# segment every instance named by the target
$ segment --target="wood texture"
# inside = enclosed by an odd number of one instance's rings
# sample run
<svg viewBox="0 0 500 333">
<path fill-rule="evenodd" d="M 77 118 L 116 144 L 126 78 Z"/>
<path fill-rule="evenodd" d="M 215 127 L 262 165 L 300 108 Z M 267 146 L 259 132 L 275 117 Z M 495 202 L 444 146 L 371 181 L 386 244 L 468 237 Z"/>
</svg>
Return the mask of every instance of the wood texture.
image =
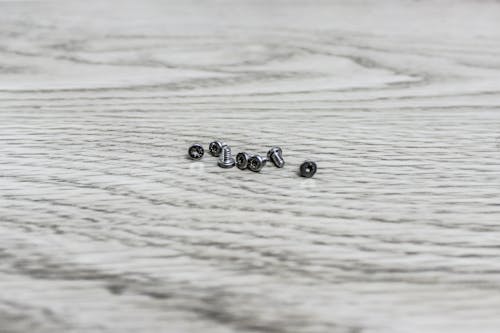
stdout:
<svg viewBox="0 0 500 333">
<path fill-rule="evenodd" d="M 132 1 L 91 1 L 79 2 L 0 2 L 0 332 L 360 332 L 498 332 L 500 328 L 500 5 L 499 1 L 317 1 L 215 1 Z M 260 174 L 218 168 L 210 156 L 197 163 L 186 159 L 187 146 L 194 142 L 208 143 L 219 137 L 230 143 L 234 151 L 266 152 L 272 144 L 283 147 L 287 165 L 283 171 L 269 166 Z M 316 159 L 320 168 L 315 178 L 307 180 L 297 176 L 298 165 L 305 159 Z"/>
</svg>

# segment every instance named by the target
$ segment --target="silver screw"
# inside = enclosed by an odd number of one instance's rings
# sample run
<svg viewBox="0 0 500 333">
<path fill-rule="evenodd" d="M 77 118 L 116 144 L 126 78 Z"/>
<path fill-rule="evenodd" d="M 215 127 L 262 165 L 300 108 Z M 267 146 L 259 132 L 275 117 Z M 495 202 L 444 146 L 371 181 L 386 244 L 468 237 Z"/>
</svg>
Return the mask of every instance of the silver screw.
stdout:
<svg viewBox="0 0 500 333">
<path fill-rule="evenodd" d="M 222 152 L 222 147 L 226 145 L 224 142 L 220 141 L 214 141 L 209 144 L 209 151 L 211 155 L 215 157 L 219 157 Z"/>
<path fill-rule="evenodd" d="M 219 167 L 224 168 L 231 168 L 235 166 L 235 161 L 231 153 L 231 149 L 229 146 L 225 145 L 223 146 L 222 147 L 222 152 L 219 157 L 219 161 L 218 163 Z"/>
<path fill-rule="evenodd" d="M 239 169 L 243 170 L 247 168 L 248 164 L 248 162 L 251 156 L 247 153 L 245 152 L 241 152 L 236 155 L 236 165 Z"/>
<path fill-rule="evenodd" d="M 263 156 L 257 155 L 253 155 L 248 161 L 248 168 L 252 171 L 256 172 L 260 172 L 265 165 L 268 160 L 268 159 L 261 157 Z"/>
<path fill-rule="evenodd" d="M 280 147 L 272 147 L 267 154 L 268 159 L 270 159 L 276 167 L 281 168 L 283 168 L 285 164 L 285 162 L 282 155 L 282 151 Z"/>
</svg>

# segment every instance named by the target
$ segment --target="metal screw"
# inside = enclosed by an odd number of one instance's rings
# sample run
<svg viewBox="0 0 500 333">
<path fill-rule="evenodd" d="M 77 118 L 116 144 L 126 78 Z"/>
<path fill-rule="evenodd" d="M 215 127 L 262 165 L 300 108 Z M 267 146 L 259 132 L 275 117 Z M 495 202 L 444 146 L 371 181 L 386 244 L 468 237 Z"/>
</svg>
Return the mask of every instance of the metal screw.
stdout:
<svg viewBox="0 0 500 333">
<path fill-rule="evenodd" d="M 261 157 L 263 156 L 257 155 L 253 155 L 248 161 L 248 168 L 252 171 L 256 172 L 260 172 L 265 165 L 268 160 L 268 159 Z"/>
<path fill-rule="evenodd" d="M 248 162 L 251 156 L 247 153 L 245 152 L 241 152 L 237 154 L 236 159 L 236 165 L 239 169 L 243 170 L 247 168 L 248 164 Z"/>
<path fill-rule="evenodd" d="M 211 155 L 215 157 L 219 157 L 222 152 L 222 147 L 226 145 L 224 142 L 220 141 L 214 141 L 209 144 L 209 151 Z"/>
<path fill-rule="evenodd" d="M 272 147 L 267 154 L 268 159 L 270 159 L 276 167 L 281 168 L 283 168 L 285 164 L 285 162 L 282 155 L 282 151 L 280 147 Z"/>
<path fill-rule="evenodd" d="M 231 154 L 231 149 L 229 146 L 225 145 L 223 146 L 222 147 L 222 152 L 219 157 L 219 160 L 218 165 L 222 168 L 231 168 L 235 166 L 235 161 Z"/>
<path fill-rule="evenodd" d="M 315 162 L 311 161 L 306 161 L 302 163 L 300 167 L 300 175 L 303 177 L 309 178 L 313 177 L 317 170 L 317 166 Z"/>
<path fill-rule="evenodd" d="M 199 144 L 193 144 L 188 150 L 188 154 L 191 159 L 198 160 L 202 158 L 204 154 L 204 148 Z"/>
</svg>

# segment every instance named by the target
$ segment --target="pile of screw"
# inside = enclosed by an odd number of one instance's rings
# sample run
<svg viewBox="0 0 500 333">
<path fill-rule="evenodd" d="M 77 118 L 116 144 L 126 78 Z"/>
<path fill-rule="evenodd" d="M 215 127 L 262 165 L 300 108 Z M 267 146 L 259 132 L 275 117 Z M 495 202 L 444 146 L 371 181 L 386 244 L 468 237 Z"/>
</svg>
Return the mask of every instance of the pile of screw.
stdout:
<svg viewBox="0 0 500 333">
<path fill-rule="evenodd" d="M 241 152 L 236 155 L 236 159 L 232 158 L 231 148 L 223 142 L 219 141 L 214 141 L 209 144 L 209 151 L 212 156 L 219 158 L 218 165 L 222 168 L 231 168 L 235 166 L 242 170 L 248 169 L 254 172 L 260 172 L 269 160 L 278 168 L 283 168 L 285 164 L 281 148 L 279 147 L 274 147 L 269 150 L 266 157 L 262 157 L 261 155 L 252 155 L 245 152 Z M 299 168 L 299 175 L 308 178 L 313 177 L 317 170 L 317 166 L 315 162 L 311 161 L 304 161 Z M 194 160 L 200 160 L 204 155 L 204 147 L 200 144 L 193 144 L 188 150 L 189 157 Z"/>
</svg>

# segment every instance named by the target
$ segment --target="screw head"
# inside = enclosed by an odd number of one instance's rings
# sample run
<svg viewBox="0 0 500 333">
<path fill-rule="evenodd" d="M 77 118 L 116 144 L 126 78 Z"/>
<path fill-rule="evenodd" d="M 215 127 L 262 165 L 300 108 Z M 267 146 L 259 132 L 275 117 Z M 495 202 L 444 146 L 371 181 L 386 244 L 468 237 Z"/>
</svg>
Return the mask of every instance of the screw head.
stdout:
<svg viewBox="0 0 500 333">
<path fill-rule="evenodd" d="M 250 155 L 245 152 L 241 152 L 237 154 L 236 159 L 236 166 L 241 170 L 243 170 L 247 168 L 249 159 L 250 159 Z"/>
<path fill-rule="evenodd" d="M 231 161 L 226 162 L 220 161 L 218 162 L 218 166 L 222 168 L 231 168 L 235 166 L 235 162 L 233 158 Z"/>
<path fill-rule="evenodd" d="M 259 155 L 253 155 L 248 161 L 248 167 L 251 171 L 256 172 L 260 172 L 265 165 L 267 161 L 268 160 Z"/>
<path fill-rule="evenodd" d="M 193 144 L 188 150 L 188 154 L 190 158 L 194 160 L 198 160 L 202 158 L 204 154 L 204 148 L 199 144 Z"/>
<path fill-rule="evenodd" d="M 222 147 L 226 144 L 225 143 L 220 141 L 214 141 L 209 144 L 209 151 L 211 155 L 215 157 L 219 157 L 222 151 Z"/>
<path fill-rule="evenodd" d="M 311 161 L 306 161 L 302 163 L 300 167 L 300 175 L 303 177 L 309 178 L 313 177 L 317 170 L 317 166 L 315 162 Z"/>
<path fill-rule="evenodd" d="M 267 155 L 268 159 L 269 157 L 270 159 L 273 154 L 277 154 L 281 156 L 282 154 L 282 149 L 279 147 L 275 147 L 271 148 L 268 152 Z"/>
</svg>

